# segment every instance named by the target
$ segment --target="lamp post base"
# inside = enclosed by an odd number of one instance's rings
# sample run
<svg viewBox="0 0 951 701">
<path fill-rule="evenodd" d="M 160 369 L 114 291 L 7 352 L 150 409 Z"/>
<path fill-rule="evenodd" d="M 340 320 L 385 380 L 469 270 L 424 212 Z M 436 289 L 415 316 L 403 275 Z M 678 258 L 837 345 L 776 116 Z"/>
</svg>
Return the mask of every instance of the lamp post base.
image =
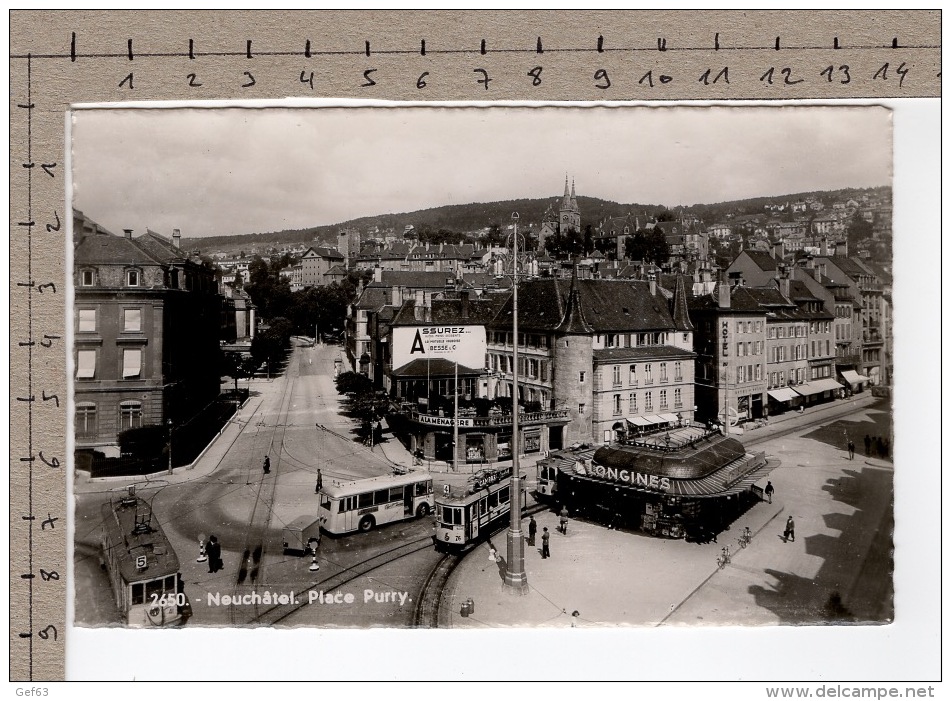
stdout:
<svg viewBox="0 0 951 701">
<path fill-rule="evenodd" d="M 508 593 L 519 595 L 526 595 L 529 590 L 524 564 L 524 547 L 525 541 L 521 530 L 515 531 L 509 529 L 507 536 L 507 555 L 506 568 L 503 580 L 503 590 Z"/>
</svg>

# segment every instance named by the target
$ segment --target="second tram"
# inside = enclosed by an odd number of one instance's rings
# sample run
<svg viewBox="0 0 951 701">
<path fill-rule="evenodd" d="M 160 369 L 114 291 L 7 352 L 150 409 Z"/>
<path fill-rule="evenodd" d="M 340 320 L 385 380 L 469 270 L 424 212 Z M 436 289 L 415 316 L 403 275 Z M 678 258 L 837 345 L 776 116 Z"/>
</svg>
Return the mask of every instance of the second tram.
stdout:
<svg viewBox="0 0 951 701">
<path fill-rule="evenodd" d="M 158 627 L 183 623 L 190 606 L 184 591 L 178 559 L 149 504 L 135 495 L 134 487 L 129 487 L 127 495 L 103 505 L 102 510 L 103 519 L 101 536 L 102 564 L 108 573 L 117 605 L 127 624 L 133 627 Z"/>
<path fill-rule="evenodd" d="M 435 500 L 436 510 L 436 522 L 435 543 L 437 549 L 461 550 L 481 539 L 489 536 L 504 523 L 504 519 L 510 512 L 512 497 L 508 479 L 511 475 L 511 467 L 498 469 L 485 469 L 475 473 L 463 490 L 449 492 L 438 496 Z M 526 495 L 523 489 L 517 500 L 518 509 L 525 509 Z"/>
</svg>

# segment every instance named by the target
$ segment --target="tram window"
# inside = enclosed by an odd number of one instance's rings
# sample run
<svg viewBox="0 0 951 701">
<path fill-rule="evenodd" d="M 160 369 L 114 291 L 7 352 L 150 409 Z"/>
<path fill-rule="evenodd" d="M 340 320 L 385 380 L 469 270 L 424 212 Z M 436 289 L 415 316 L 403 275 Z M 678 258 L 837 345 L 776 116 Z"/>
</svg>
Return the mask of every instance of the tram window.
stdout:
<svg viewBox="0 0 951 701">
<path fill-rule="evenodd" d="M 166 576 L 165 581 L 164 588 L 166 592 L 176 592 L 176 579 L 175 575 L 171 575 L 167 577 Z"/>
<path fill-rule="evenodd" d="M 390 502 L 390 491 L 386 489 L 382 490 L 379 490 L 374 493 L 374 504 L 384 504 Z"/>
<path fill-rule="evenodd" d="M 389 490 L 389 501 L 399 501 L 403 500 L 404 494 L 404 487 L 394 487 Z"/>
<path fill-rule="evenodd" d="M 487 513 L 487 498 L 482 498 L 479 503 L 480 509 L 480 515 L 483 515 Z"/>
<path fill-rule="evenodd" d="M 146 588 L 145 592 L 147 603 L 152 601 L 153 595 L 161 596 L 163 592 L 163 581 L 159 579 L 146 582 Z"/>
<path fill-rule="evenodd" d="M 358 502 L 357 504 L 358 508 L 362 508 L 369 507 L 373 505 L 373 493 L 367 493 L 358 495 Z"/>
<path fill-rule="evenodd" d="M 510 487 L 505 487 L 499 491 L 499 497 L 500 503 L 505 504 L 509 502 Z"/>
<path fill-rule="evenodd" d="M 489 495 L 488 499 L 489 501 L 489 507 L 490 509 L 494 508 L 498 506 L 498 492 Z"/>
<path fill-rule="evenodd" d="M 145 587 L 144 583 L 135 583 L 131 585 L 132 593 L 132 605 L 145 603 Z"/>
</svg>

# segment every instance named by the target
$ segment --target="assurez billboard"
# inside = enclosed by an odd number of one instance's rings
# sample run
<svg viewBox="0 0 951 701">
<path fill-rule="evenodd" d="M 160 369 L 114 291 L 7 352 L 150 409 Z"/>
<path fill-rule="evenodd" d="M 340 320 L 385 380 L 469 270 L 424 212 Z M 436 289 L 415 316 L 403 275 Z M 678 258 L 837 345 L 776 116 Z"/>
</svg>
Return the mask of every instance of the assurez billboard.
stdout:
<svg viewBox="0 0 951 701">
<path fill-rule="evenodd" d="M 418 327 L 393 327 L 393 344 L 392 355 L 394 368 L 398 368 L 416 359 L 431 359 L 442 358 L 466 367 L 476 369 L 484 367 L 487 347 L 485 327 L 481 326 L 463 326 L 434 325 Z"/>
</svg>

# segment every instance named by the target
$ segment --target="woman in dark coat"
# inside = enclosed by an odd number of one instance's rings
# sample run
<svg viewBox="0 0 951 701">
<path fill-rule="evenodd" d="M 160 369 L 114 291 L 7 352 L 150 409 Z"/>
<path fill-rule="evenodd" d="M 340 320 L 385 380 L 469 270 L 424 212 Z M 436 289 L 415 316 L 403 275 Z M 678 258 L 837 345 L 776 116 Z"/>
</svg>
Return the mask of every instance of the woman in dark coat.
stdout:
<svg viewBox="0 0 951 701">
<path fill-rule="evenodd" d="M 223 568 L 223 562 L 221 559 L 221 547 L 216 536 L 212 534 L 206 547 L 206 553 L 208 557 L 209 569 L 209 573 L 214 573 Z"/>
</svg>

